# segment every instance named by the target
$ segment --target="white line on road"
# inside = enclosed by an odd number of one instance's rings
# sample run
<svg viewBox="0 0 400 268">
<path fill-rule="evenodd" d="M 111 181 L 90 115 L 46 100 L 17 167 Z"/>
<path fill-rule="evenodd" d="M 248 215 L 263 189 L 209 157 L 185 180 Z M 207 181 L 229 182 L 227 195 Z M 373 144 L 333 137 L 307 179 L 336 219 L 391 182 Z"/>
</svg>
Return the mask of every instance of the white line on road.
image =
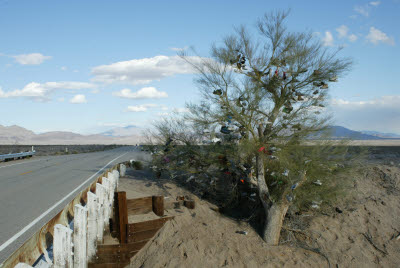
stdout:
<svg viewBox="0 0 400 268">
<path fill-rule="evenodd" d="M 55 204 L 34 220 L 28 225 L 9 239 L 3 244 L 0 247 L 0 252 L 2 251 L 22 235 L 48 214 L 77 191 L 89 181 L 98 174 L 110 164 L 119 158 L 127 154 L 128 152 L 125 153 L 117 157 L 109 162 L 103 167 L 84 182 L 76 188 L 69 194 Z"/>
<path fill-rule="evenodd" d="M 0 168 L 9 167 L 21 164 L 30 163 L 31 163 L 44 160 L 45 159 L 39 159 L 37 160 L 36 160 L 24 162 L 13 164 L 12 165 L 0 166 Z"/>
</svg>

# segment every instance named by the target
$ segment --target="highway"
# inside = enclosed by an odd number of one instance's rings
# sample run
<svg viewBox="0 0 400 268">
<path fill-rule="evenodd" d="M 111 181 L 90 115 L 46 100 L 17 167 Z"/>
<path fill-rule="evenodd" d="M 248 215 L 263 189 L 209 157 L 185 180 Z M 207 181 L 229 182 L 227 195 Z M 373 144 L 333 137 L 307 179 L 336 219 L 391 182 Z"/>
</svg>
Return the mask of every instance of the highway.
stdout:
<svg viewBox="0 0 400 268">
<path fill-rule="evenodd" d="M 87 187 L 106 169 L 118 163 L 132 159 L 141 160 L 146 156 L 137 147 L 123 147 L 101 152 L 58 156 L 34 157 L 28 160 L 22 160 L 0 163 L 0 264 L 46 223 L 65 207 L 80 191 Z"/>
</svg>

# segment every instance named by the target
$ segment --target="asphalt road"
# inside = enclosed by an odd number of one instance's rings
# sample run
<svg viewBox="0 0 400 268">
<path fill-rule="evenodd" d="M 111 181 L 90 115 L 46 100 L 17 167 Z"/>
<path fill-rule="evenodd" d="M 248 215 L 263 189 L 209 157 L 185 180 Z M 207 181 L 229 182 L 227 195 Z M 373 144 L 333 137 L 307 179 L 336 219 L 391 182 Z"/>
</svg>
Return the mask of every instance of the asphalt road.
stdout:
<svg viewBox="0 0 400 268">
<path fill-rule="evenodd" d="M 46 223 L 65 207 L 76 195 L 81 190 L 87 187 L 106 169 L 118 163 L 132 159 L 138 160 L 146 157 L 137 147 L 122 147 L 116 149 L 100 152 L 59 156 L 35 157 L 28 160 L 22 160 L 0 163 L 0 264 Z M 73 190 L 78 191 L 66 198 Z"/>
</svg>

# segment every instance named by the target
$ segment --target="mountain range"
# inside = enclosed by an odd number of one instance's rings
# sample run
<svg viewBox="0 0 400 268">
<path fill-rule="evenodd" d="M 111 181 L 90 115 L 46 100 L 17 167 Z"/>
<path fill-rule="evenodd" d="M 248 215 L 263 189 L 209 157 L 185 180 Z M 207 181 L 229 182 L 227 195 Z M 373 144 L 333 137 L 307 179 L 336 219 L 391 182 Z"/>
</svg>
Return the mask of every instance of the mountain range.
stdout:
<svg viewBox="0 0 400 268">
<path fill-rule="evenodd" d="M 0 144 L 7 145 L 11 144 L 30 145 L 32 144 L 37 145 L 58 145 L 60 144 L 64 145 L 95 144 L 120 144 L 133 145 L 142 142 L 144 138 L 138 132 L 129 131 L 129 127 L 124 133 L 120 128 L 116 128 L 115 131 L 111 130 L 104 133 L 88 135 L 83 135 L 71 132 L 60 131 L 44 132 L 46 133 L 37 134 L 32 131 L 16 125 L 8 126 L 4 126 L 0 125 Z"/>
<path fill-rule="evenodd" d="M 135 126 L 118 127 L 98 134 L 84 135 L 71 132 L 57 131 L 48 132 L 37 134 L 32 131 L 16 125 L 10 126 L 4 126 L 0 125 L 0 144 L 7 145 L 11 144 L 32 145 L 62 145 L 95 144 L 121 144 L 132 145 L 143 142 L 144 138 L 141 134 L 142 128 Z M 334 139 L 338 139 L 349 138 L 357 140 L 377 140 L 400 139 L 400 135 L 391 133 L 383 133 L 375 131 L 354 131 L 344 127 L 338 126 L 330 126 Z"/>
</svg>

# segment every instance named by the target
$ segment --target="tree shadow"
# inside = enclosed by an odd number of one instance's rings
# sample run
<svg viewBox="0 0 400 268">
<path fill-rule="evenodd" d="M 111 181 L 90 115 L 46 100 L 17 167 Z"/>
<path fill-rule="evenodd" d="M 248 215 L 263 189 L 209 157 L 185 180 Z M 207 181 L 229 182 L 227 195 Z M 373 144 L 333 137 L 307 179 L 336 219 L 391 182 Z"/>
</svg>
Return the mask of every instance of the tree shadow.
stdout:
<svg viewBox="0 0 400 268">
<path fill-rule="evenodd" d="M 224 216 L 234 220 L 239 223 L 247 222 L 261 237 L 263 230 L 265 215 L 262 205 L 257 196 L 250 199 L 247 197 L 251 194 L 249 189 L 241 189 L 238 195 L 233 202 L 227 204 L 221 201 L 221 197 L 218 198 L 217 194 L 206 190 L 207 189 L 202 188 L 200 184 L 195 182 L 194 180 L 187 182 L 189 176 L 178 176 L 174 179 L 172 179 L 164 172 L 162 172 L 160 177 L 147 166 L 146 166 L 141 170 L 136 170 L 132 168 L 128 168 L 126 172 L 130 180 L 135 180 L 144 182 L 146 187 L 149 187 L 155 184 L 164 191 L 166 191 L 171 188 L 167 184 L 171 183 L 186 190 L 200 199 L 204 200 L 218 207 L 218 212 Z M 246 192 L 246 196 L 242 194 Z"/>
</svg>

